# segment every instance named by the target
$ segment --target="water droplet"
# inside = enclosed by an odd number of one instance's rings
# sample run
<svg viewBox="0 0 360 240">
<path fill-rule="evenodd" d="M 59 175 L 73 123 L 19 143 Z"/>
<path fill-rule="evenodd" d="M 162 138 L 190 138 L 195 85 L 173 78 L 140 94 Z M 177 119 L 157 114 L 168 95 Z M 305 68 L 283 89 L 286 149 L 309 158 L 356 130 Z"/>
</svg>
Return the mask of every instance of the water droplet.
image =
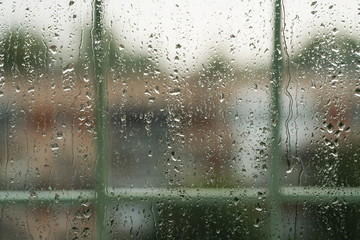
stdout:
<svg viewBox="0 0 360 240">
<path fill-rule="evenodd" d="M 89 77 L 87 75 L 83 77 L 83 81 L 85 82 L 89 82 Z"/>
<path fill-rule="evenodd" d="M 234 200 L 234 205 L 237 206 L 238 205 L 240 201 L 239 198 L 235 197 Z"/>
<path fill-rule="evenodd" d="M 330 134 L 331 133 L 334 131 L 334 127 L 331 123 L 327 125 L 327 130 Z"/>
<path fill-rule="evenodd" d="M 29 94 L 30 92 L 34 92 L 35 90 L 33 86 L 29 88 L 28 89 Z"/>
<path fill-rule="evenodd" d="M 258 217 L 255 222 L 254 227 L 258 228 L 260 225 L 260 220 Z"/>
<path fill-rule="evenodd" d="M 355 96 L 360 97 L 360 88 L 356 88 L 355 91 Z"/>
<path fill-rule="evenodd" d="M 65 86 L 63 89 L 64 92 L 71 91 L 72 88 L 69 86 Z"/>
<path fill-rule="evenodd" d="M 294 166 L 288 166 L 287 170 L 286 171 L 287 174 L 293 173 L 292 172 L 294 168 Z"/>
<path fill-rule="evenodd" d="M 65 67 L 63 69 L 63 74 L 65 74 L 73 71 L 74 70 L 73 65 L 74 64 L 70 63 Z"/>
<path fill-rule="evenodd" d="M 59 203 L 59 198 L 60 198 L 59 194 L 55 194 L 55 203 Z"/>
<path fill-rule="evenodd" d="M 263 210 L 259 203 L 257 203 L 255 209 L 256 211 L 261 212 Z"/>
<path fill-rule="evenodd" d="M 83 213 L 84 217 L 88 219 L 89 218 L 91 217 L 92 213 L 91 209 L 86 209 Z"/>
<path fill-rule="evenodd" d="M 224 100 L 224 93 L 221 93 L 220 96 L 220 102 L 221 104 Z"/>
<path fill-rule="evenodd" d="M 342 131 L 345 129 L 345 124 L 341 122 L 337 125 L 339 126 L 339 130 Z"/>
<path fill-rule="evenodd" d="M 50 45 L 50 50 L 52 54 L 56 54 L 57 52 L 57 46 L 53 45 L 51 47 Z"/>
<path fill-rule="evenodd" d="M 338 28 L 333 28 L 333 35 L 335 35 L 339 32 Z"/>
<path fill-rule="evenodd" d="M 170 92 L 170 95 L 175 96 L 175 95 L 179 95 L 181 92 L 180 88 L 174 88 L 176 89 L 172 89 L 174 90 Z"/>
<path fill-rule="evenodd" d="M 54 143 L 50 145 L 51 149 L 54 151 L 59 149 L 59 145 L 56 143 Z"/>
<path fill-rule="evenodd" d="M 155 98 L 156 99 L 154 96 L 150 96 L 149 99 L 150 104 L 151 103 L 155 102 Z"/>
<path fill-rule="evenodd" d="M 62 139 L 63 138 L 63 134 L 60 130 L 60 132 L 57 132 L 56 137 L 58 139 Z"/>
<path fill-rule="evenodd" d="M 37 197 L 37 195 L 35 191 L 31 190 L 29 193 L 31 199 L 36 199 Z"/>
</svg>

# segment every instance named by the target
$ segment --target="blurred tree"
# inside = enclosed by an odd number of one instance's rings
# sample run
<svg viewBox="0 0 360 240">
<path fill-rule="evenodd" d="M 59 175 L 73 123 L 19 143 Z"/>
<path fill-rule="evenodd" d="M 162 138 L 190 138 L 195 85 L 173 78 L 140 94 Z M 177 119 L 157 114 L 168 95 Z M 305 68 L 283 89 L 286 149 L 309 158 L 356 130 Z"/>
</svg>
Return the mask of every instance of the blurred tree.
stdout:
<svg viewBox="0 0 360 240">
<path fill-rule="evenodd" d="M 108 30 L 105 30 L 100 43 L 97 47 L 101 48 L 97 50 L 101 53 L 101 60 L 104 68 L 113 70 L 124 75 L 133 75 L 147 73 L 151 73 L 155 69 L 153 61 L 149 57 L 136 53 L 129 49 L 124 48 L 126 47 L 116 39 L 120 39 L 120 37 L 116 36 Z M 79 58 L 75 60 L 75 66 L 81 66 L 78 64 L 90 63 L 94 60 L 91 34 L 89 33 L 85 35 L 80 54 Z"/>
<path fill-rule="evenodd" d="M 313 89 L 316 93 L 316 105 L 317 111 L 316 116 L 319 126 L 315 129 L 312 142 L 304 149 L 300 149 L 299 153 L 304 161 L 305 169 L 309 185 L 324 187 L 358 187 L 360 183 L 360 176 L 359 153 L 360 139 L 357 132 L 350 132 L 350 129 L 356 129 L 357 124 L 352 116 L 355 106 L 352 100 L 354 93 L 352 89 L 348 92 L 360 61 L 360 43 L 351 37 L 345 36 L 340 37 L 331 35 L 316 38 L 305 46 L 301 52 L 292 60 L 293 67 L 298 69 L 303 78 L 316 82 L 322 87 Z M 321 204 L 307 207 L 312 214 L 312 223 L 315 227 L 314 238 L 319 239 L 358 239 L 360 213 L 349 204 L 340 200 L 330 204 Z"/>
<path fill-rule="evenodd" d="M 334 185 L 339 186 L 360 186 L 360 168 L 358 164 L 354 164 L 359 154 L 358 147 L 359 138 L 351 134 L 346 133 L 348 128 L 355 124 L 352 115 L 354 109 L 354 105 L 350 99 L 354 96 L 353 92 L 342 91 L 351 85 L 349 85 L 353 73 L 360 61 L 360 43 L 349 37 L 324 36 L 323 38 L 316 38 L 306 46 L 303 49 L 293 60 L 294 66 L 298 68 L 306 78 L 316 78 L 319 84 L 323 86 L 319 89 L 314 89 L 317 93 L 316 102 L 318 117 L 325 131 L 321 138 L 320 145 L 312 145 L 307 151 L 308 165 L 308 169 L 313 172 L 312 179 L 312 183 L 323 184 L 330 186 Z M 335 166 L 332 171 L 320 170 L 326 167 L 331 165 Z M 338 82 L 340 89 L 333 84 Z M 324 174 L 318 174 L 320 172 Z"/>
<path fill-rule="evenodd" d="M 355 68 L 360 61 L 360 49 L 359 42 L 352 38 L 347 36 L 340 37 L 332 36 L 324 36 L 322 37 L 317 37 L 309 43 L 305 45 L 300 53 L 293 59 L 293 63 L 298 67 L 303 68 L 309 68 L 315 71 L 318 71 L 322 69 L 326 70 L 330 65 L 336 64 L 346 69 Z"/>
<path fill-rule="evenodd" d="M 27 76 L 34 72 L 39 72 L 44 71 L 47 67 L 48 62 L 49 58 L 49 50 L 45 42 L 42 37 L 38 34 L 22 31 L 24 30 L 15 30 L 13 29 L 3 34 L 0 41 L 0 51 L 4 58 L 4 70 L 6 75 L 11 76 L 18 75 Z"/>
<path fill-rule="evenodd" d="M 199 81 L 210 84 L 210 88 L 211 84 L 215 84 L 215 86 L 217 86 L 216 84 L 220 84 L 224 81 L 229 82 L 234 81 L 235 74 L 239 73 L 239 70 L 231 63 L 230 59 L 228 59 L 224 58 L 222 54 L 218 54 L 210 57 L 205 64 L 201 65 L 204 66 L 200 72 Z"/>
</svg>

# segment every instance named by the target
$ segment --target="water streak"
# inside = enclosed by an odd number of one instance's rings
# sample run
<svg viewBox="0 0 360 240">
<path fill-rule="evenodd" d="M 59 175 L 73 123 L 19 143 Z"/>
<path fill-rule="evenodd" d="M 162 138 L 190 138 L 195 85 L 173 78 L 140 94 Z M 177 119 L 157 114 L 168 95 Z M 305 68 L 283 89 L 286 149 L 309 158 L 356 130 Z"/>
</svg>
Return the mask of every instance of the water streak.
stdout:
<svg viewBox="0 0 360 240">
<path fill-rule="evenodd" d="M 287 97 L 288 97 L 289 101 L 289 108 L 288 115 L 285 121 L 286 140 L 285 145 L 286 143 L 286 153 L 287 171 L 290 171 L 291 169 L 291 139 L 290 133 L 289 124 L 293 117 L 293 98 L 290 92 L 289 91 L 289 87 L 291 82 L 290 63 L 289 65 L 290 58 L 286 41 L 285 34 L 286 23 L 285 22 L 285 10 L 284 5 L 282 5 L 284 18 L 283 19 L 283 27 L 282 32 L 284 43 L 284 51 L 286 55 L 286 66 L 287 64 L 286 70 L 289 77 L 284 87 L 284 92 Z"/>
</svg>

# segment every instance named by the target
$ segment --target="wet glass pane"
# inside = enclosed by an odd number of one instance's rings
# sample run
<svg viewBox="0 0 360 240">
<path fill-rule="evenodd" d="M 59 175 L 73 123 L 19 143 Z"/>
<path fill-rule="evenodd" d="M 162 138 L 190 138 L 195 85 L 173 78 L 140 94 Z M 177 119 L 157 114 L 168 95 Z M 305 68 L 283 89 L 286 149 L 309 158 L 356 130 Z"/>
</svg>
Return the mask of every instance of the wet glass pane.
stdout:
<svg viewBox="0 0 360 240">
<path fill-rule="evenodd" d="M 349 1 L 345 3 L 339 3 L 310 1 L 301 3 L 294 1 L 285 1 L 284 32 L 285 67 L 284 72 L 284 104 L 283 108 L 284 116 L 287 126 L 283 135 L 286 140 L 286 157 L 288 164 L 287 184 L 308 186 L 349 187 L 359 186 L 358 151 L 359 136 L 358 127 L 358 118 L 359 104 L 358 97 L 360 49 L 359 28 L 357 21 L 359 10 L 357 1 Z"/>
<path fill-rule="evenodd" d="M 360 196 L 358 157 L 359 147 L 360 46 L 358 17 L 360 6 L 355 0 L 346 2 L 277 0 L 273 1 L 157 1 L 73 0 L 69 1 L 11 0 L 0 4 L 0 239 L 292 239 L 357 239 Z"/>
<path fill-rule="evenodd" d="M 258 204 L 243 202 L 243 196 L 229 194 L 231 190 L 265 186 L 268 164 L 270 129 L 269 109 L 272 45 L 272 3 L 254 1 L 196 2 L 186 1 L 172 2 L 130 1 L 124 2 L 110 1 L 105 4 L 105 35 L 109 56 L 107 75 L 109 98 L 111 163 L 108 177 L 110 192 L 117 199 L 108 213 L 113 236 L 119 237 L 162 238 L 236 238 L 239 234 L 249 238 L 265 236 L 266 232 L 266 205 L 262 199 Z M 140 201 L 133 199 L 124 203 L 115 203 L 123 197 L 117 191 L 126 192 L 130 198 L 140 192 L 151 199 Z M 201 195 L 225 188 L 224 199 L 202 199 Z M 150 197 L 156 189 L 161 189 L 159 201 Z M 199 191 L 195 203 L 192 191 Z M 172 200 L 167 199 L 170 193 Z"/>
<path fill-rule="evenodd" d="M 287 170 L 282 183 L 288 187 L 283 190 L 291 195 L 300 197 L 303 201 L 283 205 L 283 237 L 294 239 L 357 239 L 358 227 L 357 221 L 359 208 L 357 196 L 359 191 L 354 187 L 359 187 L 359 122 L 358 118 L 359 104 L 358 93 L 360 62 L 360 44 L 358 20 L 359 12 L 359 5 L 357 1 L 336 2 L 332 1 L 290 1 L 284 1 L 283 30 L 284 34 L 283 105 L 283 119 L 284 129 L 282 135 L 284 139 L 284 153 L 283 160 Z"/>
<path fill-rule="evenodd" d="M 271 32 L 271 24 L 266 19 L 272 16 L 271 4 L 252 1 L 240 3 L 229 1 L 224 5 L 213 1 L 207 9 L 203 8 L 204 2 L 194 3 L 149 3 L 132 2 L 122 3 L 111 1 L 107 4 L 106 35 L 110 50 L 108 74 L 109 99 L 111 123 L 111 185 L 117 187 L 240 187 L 264 180 L 266 165 L 266 146 L 269 124 L 267 107 L 269 91 L 267 82 L 270 76 L 269 69 L 271 58 L 271 37 L 263 32 Z M 260 34 L 253 34 L 254 28 L 263 30 Z M 263 17 L 254 16 L 256 11 L 262 11 Z M 163 13 L 159 14 L 159 9 L 168 9 Z M 133 8 L 130 13 L 125 10 Z"/>
<path fill-rule="evenodd" d="M 69 6 L 69 3 L 43 3 L 35 1 L 10 1 L 2 4 L 1 31 L 1 131 L 1 189 L 10 190 L 39 190 L 87 188 L 91 188 L 93 184 L 92 174 L 94 161 L 94 148 L 93 87 L 88 76 L 90 70 L 86 68 L 86 62 L 80 62 L 79 57 L 84 50 L 85 34 L 89 30 L 90 16 L 86 9 L 91 10 L 91 5 L 84 3 L 80 3 Z"/>
<path fill-rule="evenodd" d="M 350 203 L 341 199 L 334 198 L 329 202 L 324 202 L 318 201 L 311 203 L 287 204 L 283 206 L 284 219 L 283 220 L 283 239 L 308 239 L 312 238 L 319 239 L 359 239 L 359 222 L 358 220 L 360 215 L 358 203 Z"/>
<path fill-rule="evenodd" d="M 1 205 L 0 235 L 1 239 L 59 239 L 72 238 L 81 234 L 94 235 L 94 213 L 85 218 L 82 214 L 85 209 L 78 200 L 81 196 L 81 192 L 73 192 L 73 203 L 69 202 L 66 206 L 59 203 L 68 198 L 67 190 L 81 191 L 94 188 L 95 141 L 94 136 L 94 87 L 91 79 L 92 71 L 89 67 L 90 57 L 85 55 L 86 49 L 90 47 L 89 42 L 92 6 L 90 1 L 0 1 L 0 8 L 0 146 L 0 195 Z"/>
<path fill-rule="evenodd" d="M 91 237 L 95 235 L 94 220 L 94 207 L 90 205 L 86 206 L 85 205 L 73 207 L 66 205 L 53 204 L 49 205 L 45 204 L 29 203 L 27 206 L 19 204 L 15 205 L 10 204 L 2 207 L 1 206 L 2 220 L 0 227 L 1 232 L 0 239 L 81 239 L 91 239 Z"/>
</svg>

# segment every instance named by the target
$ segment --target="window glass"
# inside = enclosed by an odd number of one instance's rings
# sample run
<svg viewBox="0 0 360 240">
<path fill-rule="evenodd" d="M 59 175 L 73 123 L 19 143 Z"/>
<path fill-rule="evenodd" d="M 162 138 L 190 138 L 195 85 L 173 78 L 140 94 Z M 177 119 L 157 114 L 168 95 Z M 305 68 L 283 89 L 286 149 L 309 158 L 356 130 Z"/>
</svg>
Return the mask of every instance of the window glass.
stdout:
<svg viewBox="0 0 360 240">
<path fill-rule="evenodd" d="M 145 1 L 86 0 L 52 1 L 32 0 L 20 1 L 0 1 L 0 239 L 261 239 L 357 239 L 359 212 L 359 119 L 360 28 L 358 22 L 360 5 L 354 0 L 344 2 L 279 0 L 213 1 Z"/>
<path fill-rule="evenodd" d="M 92 7 L 90 1 L 0 1 L 0 93 L 0 170 L 1 208 L 0 239 L 60 239 L 90 236 L 94 235 L 93 207 L 87 203 L 86 198 L 82 201 L 82 193 L 73 194 L 73 203 L 59 204 L 66 197 L 68 190 L 89 189 L 94 188 L 94 153 L 95 149 L 94 132 L 94 90 L 89 67 L 86 60 L 79 61 L 86 48 L 85 43 L 89 37 Z"/>
<path fill-rule="evenodd" d="M 129 237 L 133 235 L 176 238 L 231 237 L 242 235 L 250 237 L 264 236 L 265 206 L 263 199 L 247 204 L 227 190 L 222 193 L 227 196 L 220 205 L 217 199 L 201 199 L 211 189 L 236 189 L 255 186 L 265 187 L 269 136 L 269 84 L 272 49 L 272 2 L 244 1 L 209 1 L 156 2 L 148 1 L 108 1 L 105 5 L 105 15 L 104 24 L 110 50 L 110 60 L 107 75 L 109 93 L 111 168 L 109 176 L 109 185 L 115 195 L 119 189 L 130 195 L 136 191 L 151 194 L 153 188 L 165 188 L 179 191 L 180 203 L 170 201 L 165 197 L 155 202 L 145 201 L 114 201 L 110 212 L 109 220 L 114 222 L 113 230 L 114 236 Z M 195 200 L 184 188 L 198 192 Z M 130 217 L 137 219 L 129 223 Z"/>
<path fill-rule="evenodd" d="M 356 22 L 358 13 L 356 1 L 344 3 L 339 3 L 310 1 L 305 3 L 301 3 L 294 1 L 285 1 L 284 28 L 284 44 L 286 68 L 284 72 L 284 86 L 285 90 L 284 103 L 284 112 L 289 128 L 285 136 L 288 140 L 286 158 L 290 159 L 288 178 L 294 180 L 287 183 L 297 185 L 296 180 L 301 170 L 302 185 L 329 186 L 358 186 L 356 163 L 357 149 L 357 113 L 359 106 L 357 99 L 358 76 L 359 70 L 359 28 Z"/>
<path fill-rule="evenodd" d="M 313 194 L 321 196 L 326 203 L 318 201 L 310 203 L 300 202 L 283 206 L 287 210 L 289 225 L 286 234 L 295 238 L 301 236 L 305 238 L 330 239 L 343 238 L 356 239 L 358 230 L 358 204 L 348 204 L 341 196 L 330 198 L 333 187 L 341 188 L 339 195 L 355 194 L 355 187 L 359 186 L 359 169 L 358 165 L 359 145 L 358 118 L 359 104 L 358 93 L 360 62 L 359 50 L 360 45 L 358 20 L 359 12 L 359 5 L 357 1 L 338 2 L 330 1 L 294 1 L 286 0 L 284 4 L 283 30 L 284 34 L 284 60 L 285 64 L 284 75 L 284 118 L 288 127 L 283 135 L 286 140 L 284 157 L 287 163 L 287 173 L 284 179 L 284 185 L 289 187 L 298 186 L 305 187 Z"/>
</svg>

